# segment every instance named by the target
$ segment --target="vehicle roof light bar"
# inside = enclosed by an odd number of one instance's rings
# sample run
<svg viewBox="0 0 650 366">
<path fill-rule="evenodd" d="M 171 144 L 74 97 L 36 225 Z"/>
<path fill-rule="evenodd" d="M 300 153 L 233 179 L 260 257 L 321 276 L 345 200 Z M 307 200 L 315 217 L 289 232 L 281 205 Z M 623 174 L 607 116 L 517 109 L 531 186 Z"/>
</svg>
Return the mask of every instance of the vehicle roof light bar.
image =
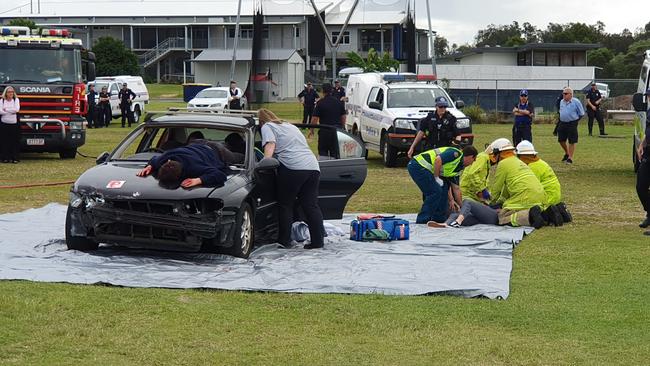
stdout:
<svg viewBox="0 0 650 366">
<path fill-rule="evenodd" d="M 437 79 L 436 75 L 417 75 L 417 80 L 420 81 L 433 81 L 437 80 Z"/>
<path fill-rule="evenodd" d="M 8 36 L 29 35 L 29 29 L 28 27 L 16 26 L 11 26 L 7 27 L 1 27 L 0 30 L 0 35 L 4 36 Z"/>
</svg>

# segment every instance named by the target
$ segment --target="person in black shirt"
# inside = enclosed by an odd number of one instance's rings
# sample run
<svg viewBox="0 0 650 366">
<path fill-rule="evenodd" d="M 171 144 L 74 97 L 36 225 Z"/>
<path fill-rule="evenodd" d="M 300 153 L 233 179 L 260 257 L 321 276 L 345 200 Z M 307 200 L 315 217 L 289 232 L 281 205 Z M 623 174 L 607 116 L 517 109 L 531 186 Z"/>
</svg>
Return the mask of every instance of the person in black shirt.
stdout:
<svg viewBox="0 0 650 366">
<path fill-rule="evenodd" d="M 338 149 L 337 143 L 338 141 L 336 133 L 336 129 L 341 129 L 345 126 L 345 122 L 346 112 L 344 106 L 340 100 L 337 100 L 333 94 L 331 84 L 325 83 L 323 86 L 323 97 L 319 100 L 314 109 L 312 119 L 312 124 L 318 124 L 336 127 L 337 128 L 323 128 L 319 129 L 318 149 L 319 156 L 328 156 L 336 158 L 336 153 Z M 307 136 L 310 137 L 314 134 L 312 129 Z"/>
<path fill-rule="evenodd" d="M 514 116 L 514 123 L 512 132 L 513 134 L 513 145 L 515 146 L 524 140 L 531 142 L 533 141 L 532 134 L 532 122 L 534 115 L 534 106 L 528 99 L 528 90 L 523 88 L 520 92 L 519 102 L 515 105 L 512 112 Z"/>
<path fill-rule="evenodd" d="M 604 128 L 604 122 L 600 108 L 603 98 L 600 92 L 597 88 L 596 83 L 592 83 L 591 88 L 586 94 L 586 110 L 588 117 L 588 128 L 589 136 L 592 136 L 593 123 L 594 117 L 598 122 L 601 137 L 602 136 L 606 135 Z"/>
<path fill-rule="evenodd" d="M 638 147 L 637 154 L 640 163 L 637 173 L 636 189 L 640 201 L 646 214 L 646 218 L 638 225 L 642 228 L 647 228 L 650 224 L 650 160 L 649 136 L 650 132 L 650 108 L 646 113 L 645 135 L 644 139 Z M 650 105 L 650 88 L 648 88 L 645 93 L 648 102 Z M 650 231 L 645 231 L 643 235 L 650 235 Z"/>
<path fill-rule="evenodd" d="M 97 127 L 98 128 L 102 127 L 101 123 L 98 123 L 96 113 L 96 99 L 97 93 L 95 90 L 95 84 L 91 84 L 87 87 L 89 88 L 87 96 L 87 100 L 88 108 L 86 117 L 89 128 Z"/>
<path fill-rule="evenodd" d="M 132 90 L 127 87 L 127 83 L 122 83 L 122 89 L 118 92 L 118 97 L 120 101 L 120 105 L 122 116 L 121 126 L 125 128 L 125 120 L 129 119 L 128 120 L 128 127 L 131 127 L 131 124 L 135 122 L 134 116 L 131 107 L 132 102 L 136 95 Z"/>
<path fill-rule="evenodd" d="M 99 125 L 102 126 L 108 127 L 111 121 L 112 117 L 112 113 L 110 103 L 110 95 L 108 91 L 107 87 L 102 87 L 101 91 L 99 94 L 99 104 L 98 113 Z"/>
<path fill-rule="evenodd" d="M 308 82 L 306 87 L 298 96 L 298 97 L 303 105 L 303 118 L 302 123 L 304 124 L 311 123 L 311 119 L 316 102 L 318 98 L 318 93 L 314 90 L 311 82 Z"/>
<path fill-rule="evenodd" d="M 412 158 L 416 148 L 422 139 L 426 136 L 426 142 L 423 151 L 445 146 L 452 146 L 456 140 L 460 140 L 460 134 L 456 126 L 456 119 L 447 109 L 448 103 L 445 97 L 437 97 L 435 101 L 436 107 L 436 111 L 430 113 L 424 118 L 419 121 L 419 130 L 412 144 L 407 153 L 408 157 Z"/>
<path fill-rule="evenodd" d="M 346 95 L 345 88 L 342 87 L 340 81 L 335 79 L 334 88 L 332 91 L 332 95 L 336 97 L 336 99 L 340 101 L 341 103 L 345 103 L 346 99 Z"/>
</svg>

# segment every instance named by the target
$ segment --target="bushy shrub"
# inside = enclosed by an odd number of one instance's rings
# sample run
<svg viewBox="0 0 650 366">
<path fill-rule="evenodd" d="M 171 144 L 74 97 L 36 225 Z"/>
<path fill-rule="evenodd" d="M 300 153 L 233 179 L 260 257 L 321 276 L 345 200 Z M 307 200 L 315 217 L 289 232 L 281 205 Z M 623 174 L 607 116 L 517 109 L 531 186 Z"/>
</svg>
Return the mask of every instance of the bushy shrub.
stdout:
<svg viewBox="0 0 650 366">
<path fill-rule="evenodd" d="M 487 116 L 484 110 L 480 106 L 476 105 L 470 105 L 472 106 L 467 106 L 462 110 L 465 115 L 470 118 L 472 124 L 481 124 L 487 122 Z"/>
</svg>

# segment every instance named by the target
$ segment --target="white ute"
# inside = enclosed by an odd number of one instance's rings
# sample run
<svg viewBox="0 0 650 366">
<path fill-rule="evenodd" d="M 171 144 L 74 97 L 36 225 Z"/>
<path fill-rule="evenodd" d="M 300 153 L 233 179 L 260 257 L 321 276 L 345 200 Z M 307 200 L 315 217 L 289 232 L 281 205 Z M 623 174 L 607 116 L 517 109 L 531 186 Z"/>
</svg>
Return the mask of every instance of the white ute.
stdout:
<svg viewBox="0 0 650 366">
<path fill-rule="evenodd" d="M 106 87 L 110 95 L 111 114 L 113 119 L 121 117 L 121 110 L 118 95 L 123 83 L 127 82 L 127 87 L 133 91 L 136 95 L 131 105 L 131 109 L 134 114 L 135 122 L 139 124 L 141 116 L 145 113 L 145 105 L 149 103 L 149 96 L 148 89 L 141 76 L 120 75 L 122 76 L 116 76 L 98 77 L 93 81 L 87 84 L 94 84 L 97 95 L 96 100 L 98 103 L 98 96 L 101 91 L 102 87 Z"/>
<path fill-rule="evenodd" d="M 388 167 L 395 166 L 398 156 L 407 152 L 411 145 L 417 132 L 419 120 L 427 116 L 429 112 L 435 111 L 435 98 L 444 97 L 449 103 L 448 111 L 457 118 L 457 127 L 461 132 L 461 144 L 471 144 L 473 140 L 470 119 L 458 109 L 464 106 L 462 101 L 453 102 L 445 90 L 438 85 L 428 82 L 431 78 L 410 73 L 375 73 L 353 74 L 349 76 L 346 92 L 348 99 L 346 106 L 347 113 L 346 128 L 365 143 L 367 149 L 378 152 L 383 156 L 384 165 Z"/>
</svg>

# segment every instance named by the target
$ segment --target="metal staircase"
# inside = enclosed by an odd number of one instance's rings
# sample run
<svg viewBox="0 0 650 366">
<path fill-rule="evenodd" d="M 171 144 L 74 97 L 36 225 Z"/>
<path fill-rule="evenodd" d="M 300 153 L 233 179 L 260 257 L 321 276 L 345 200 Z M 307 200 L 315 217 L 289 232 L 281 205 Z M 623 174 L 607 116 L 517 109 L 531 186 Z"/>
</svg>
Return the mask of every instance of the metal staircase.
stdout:
<svg viewBox="0 0 650 366">
<path fill-rule="evenodd" d="M 168 38 L 163 41 L 150 50 L 139 56 L 141 65 L 145 68 L 151 65 L 160 60 L 169 54 L 170 52 L 178 50 L 185 50 L 185 39 L 181 37 L 171 37 L 173 38 Z"/>
</svg>

